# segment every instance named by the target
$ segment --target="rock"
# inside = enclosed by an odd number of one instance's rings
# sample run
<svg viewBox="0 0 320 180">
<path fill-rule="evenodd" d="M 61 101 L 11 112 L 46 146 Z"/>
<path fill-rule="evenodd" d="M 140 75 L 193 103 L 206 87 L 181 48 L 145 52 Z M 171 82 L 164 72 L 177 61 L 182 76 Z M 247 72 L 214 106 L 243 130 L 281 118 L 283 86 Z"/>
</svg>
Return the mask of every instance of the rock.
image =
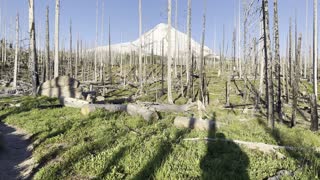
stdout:
<svg viewBox="0 0 320 180">
<path fill-rule="evenodd" d="M 101 101 L 104 102 L 105 100 L 106 99 L 102 96 L 97 96 L 96 99 L 96 101 L 101 102 Z"/>
<path fill-rule="evenodd" d="M 49 80 L 43 83 L 41 86 L 42 89 L 47 89 L 61 87 L 66 87 L 66 86 L 70 87 L 74 89 L 79 88 L 80 84 L 81 83 L 77 80 L 68 76 L 60 76 L 50 80 Z"/>
<path fill-rule="evenodd" d="M 90 103 L 94 103 L 95 101 L 95 96 L 91 94 L 88 94 L 86 98 L 86 101 Z"/>
<path fill-rule="evenodd" d="M 80 82 L 73 78 L 71 78 L 67 76 L 59 76 L 59 77 L 49 80 L 45 82 L 39 87 L 39 91 L 38 94 L 42 96 L 54 97 L 63 98 L 73 98 L 82 99 L 83 97 L 81 88 L 79 88 L 80 84 Z"/>
</svg>

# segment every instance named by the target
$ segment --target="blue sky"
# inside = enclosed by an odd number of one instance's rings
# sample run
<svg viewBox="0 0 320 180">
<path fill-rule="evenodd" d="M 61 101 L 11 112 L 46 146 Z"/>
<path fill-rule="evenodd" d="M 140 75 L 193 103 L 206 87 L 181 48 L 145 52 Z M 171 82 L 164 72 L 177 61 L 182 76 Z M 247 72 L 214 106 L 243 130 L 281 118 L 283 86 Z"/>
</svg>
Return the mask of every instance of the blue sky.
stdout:
<svg viewBox="0 0 320 180">
<path fill-rule="evenodd" d="M 72 19 L 74 42 L 79 32 L 81 39 L 85 40 L 88 46 L 94 45 L 96 26 L 96 0 L 61 0 L 61 35 L 60 42 L 66 41 L 66 45 L 68 48 L 69 30 L 69 24 Z M 104 38 L 103 44 L 107 44 L 107 34 L 108 18 L 110 15 L 111 23 L 111 29 L 112 43 L 120 43 L 122 34 L 122 41 L 130 41 L 135 40 L 138 36 L 138 0 L 99 0 L 99 24 L 101 24 L 101 13 L 102 1 L 105 3 Z M 235 10 L 238 11 L 238 4 L 243 0 L 207 0 L 207 17 L 206 40 L 206 45 L 213 48 L 214 33 L 216 29 L 216 51 L 219 51 L 219 45 L 222 40 L 223 24 L 225 24 L 226 46 L 229 45 L 229 54 L 231 46 L 232 34 L 235 21 Z M 281 49 L 284 50 L 285 43 L 288 31 L 289 18 L 292 17 L 294 23 L 295 12 L 297 12 L 298 31 L 305 35 L 306 17 L 306 0 L 279 0 L 279 13 L 280 29 Z M 9 31 L 14 33 L 14 27 L 13 23 L 16 13 L 19 11 L 22 29 L 22 36 L 27 36 L 28 10 L 28 0 L 0 0 L 2 22 L 4 16 L 9 24 Z M 167 22 L 166 8 L 167 6 L 167 0 L 142 0 L 143 22 L 143 31 L 147 31 L 162 22 Z M 50 8 L 50 31 L 52 38 L 54 31 L 54 16 L 55 0 L 35 0 L 36 19 L 37 33 L 44 34 L 45 20 L 45 8 L 48 4 Z M 192 36 L 196 41 L 200 41 L 202 25 L 203 0 L 193 0 L 192 5 Z M 181 31 L 185 31 L 187 4 L 187 0 L 178 0 L 179 5 L 178 20 L 179 24 L 178 29 Z M 312 34 L 312 14 L 313 0 L 309 0 L 309 6 L 308 22 L 309 30 L 309 38 Z M 272 8 L 273 0 L 270 0 L 270 8 Z M 236 11 L 236 22 L 238 20 L 238 16 Z M 172 1 L 174 6 L 175 0 Z"/>
</svg>

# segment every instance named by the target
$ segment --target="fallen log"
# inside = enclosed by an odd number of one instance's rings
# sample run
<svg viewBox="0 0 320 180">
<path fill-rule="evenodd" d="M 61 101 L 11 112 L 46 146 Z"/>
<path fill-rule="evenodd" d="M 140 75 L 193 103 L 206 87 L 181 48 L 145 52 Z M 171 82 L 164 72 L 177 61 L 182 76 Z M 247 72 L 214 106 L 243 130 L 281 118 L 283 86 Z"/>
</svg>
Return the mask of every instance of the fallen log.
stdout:
<svg viewBox="0 0 320 180">
<path fill-rule="evenodd" d="M 216 123 L 213 121 L 209 120 L 205 120 L 193 118 L 185 117 L 179 117 L 179 116 L 174 119 L 174 126 L 176 126 L 178 128 L 188 128 L 200 130 L 207 130 L 205 131 L 214 130 L 216 127 Z"/>
<path fill-rule="evenodd" d="M 320 152 L 320 147 L 307 148 L 288 146 L 283 146 L 267 144 L 259 142 L 250 142 L 238 140 L 227 139 L 211 138 L 206 137 L 204 138 L 187 138 L 183 140 L 186 141 L 211 141 L 215 142 L 218 141 L 231 142 L 235 143 L 239 145 L 242 145 L 250 149 L 258 150 L 265 153 L 272 153 L 272 152 L 277 154 L 278 152 L 275 150 L 281 150 L 279 149 L 288 150 L 292 150 L 290 151 L 299 150 L 303 150 L 312 149 L 316 151 L 316 152 Z"/>
<path fill-rule="evenodd" d="M 159 118 L 158 114 L 154 111 L 152 111 L 138 104 L 124 104 L 120 105 L 116 104 L 87 104 L 89 105 L 85 105 L 81 108 L 81 112 L 83 115 L 87 115 L 97 110 L 98 109 L 103 109 L 112 112 L 126 112 L 131 115 L 134 116 L 141 116 L 147 121 L 158 120 Z"/>
<path fill-rule="evenodd" d="M 105 101 L 106 103 L 113 104 L 120 104 L 133 102 L 135 99 L 135 98 L 131 96 L 129 97 L 124 97 L 116 99 L 106 100 Z"/>
<path fill-rule="evenodd" d="M 183 105 L 168 104 L 164 104 L 150 103 L 144 102 L 146 103 L 141 103 L 149 109 L 159 112 L 164 112 L 181 113 L 186 112 L 190 110 L 192 108 L 198 105 L 196 104 L 198 103 L 191 103 Z"/>
<path fill-rule="evenodd" d="M 61 105 L 68 107 L 78 108 L 82 108 L 85 104 L 86 105 L 90 103 L 88 101 L 72 98 L 60 98 L 59 100 Z"/>
</svg>

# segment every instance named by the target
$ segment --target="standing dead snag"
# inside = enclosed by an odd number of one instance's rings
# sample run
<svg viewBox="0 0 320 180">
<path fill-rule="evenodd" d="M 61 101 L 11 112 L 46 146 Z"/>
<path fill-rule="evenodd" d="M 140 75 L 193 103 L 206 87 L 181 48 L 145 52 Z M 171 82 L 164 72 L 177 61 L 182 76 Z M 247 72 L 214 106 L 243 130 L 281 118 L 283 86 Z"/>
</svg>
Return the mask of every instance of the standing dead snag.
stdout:
<svg viewBox="0 0 320 180">
<path fill-rule="evenodd" d="M 46 72 L 45 79 L 44 83 L 47 80 L 51 79 L 51 73 L 52 75 L 51 71 L 52 67 L 51 69 L 50 54 L 50 44 L 49 40 L 50 42 L 49 27 L 49 6 L 47 6 L 46 9 L 46 68 L 45 66 Z"/>
<path fill-rule="evenodd" d="M 171 80 L 172 70 L 172 60 L 171 43 L 171 22 L 172 14 L 171 9 L 172 5 L 171 4 L 171 0 L 168 0 L 168 24 L 167 33 L 168 39 L 167 56 L 167 64 L 168 68 L 167 77 L 167 92 L 168 102 L 169 104 L 173 104 L 172 93 L 172 83 L 171 85 L 172 79 Z"/>
<path fill-rule="evenodd" d="M 317 105 L 318 97 L 317 93 L 318 93 L 317 89 L 318 89 L 317 81 L 317 77 L 318 73 L 317 74 L 318 68 L 317 70 L 318 56 L 318 32 L 318 17 L 317 19 L 318 13 L 317 14 L 318 4 L 318 0 L 314 0 L 314 9 L 313 34 L 313 93 L 311 96 L 311 103 L 312 107 L 311 108 L 313 111 L 311 122 L 311 130 L 314 131 L 318 131 L 318 126 L 319 119 L 318 121 Z"/>
<path fill-rule="evenodd" d="M 143 89 L 143 85 L 142 68 L 142 4 L 141 0 L 139 0 L 139 79 L 140 87 L 140 91 L 141 93 Z"/>
<path fill-rule="evenodd" d="M 292 21 L 290 17 L 289 33 L 289 55 L 288 53 L 289 59 L 287 60 L 289 60 L 288 64 L 289 68 L 289 73 L 288 71 L 289 75 L 288 73 L 289 79 L 288 77 L 289 81 L 289 85 L 291 88 L 292 84 Z"/>
<path fill-rule="evenodd" d="M 100 81 L 103 85 L 104 83 L 104 66 L 103 57 L 104 53 L 102 49 L 100 52 L 100 66 L 99 71 Z M 101 20 L 101 45 L 103 45 L 104 41 L 104 13 L 105 15 L 104 10 L 104 6 L 105 4 L 103 0 L 102 5 L 102 13 L 101 17 L 102 15 Z"/>
<path fill-rule="evenodd" d="M 264 46 L 265 60 L 267 68 L 267 74 L 266 78 L 267 86 L 266 93 L 267 97 L 268 117 L 268 123 L 270 128 L 274 129 L 274 106 L 273 87 L 273 74 L 272 57 L 270 42 L 269 20 L 268 0 L 263 0 L 262 2 L 264 31 Z"/>
<path fill-rule="evenodd" d="M 301 33 L 298 41 L 297 50 L 297 58 L 295 62 L 294 71 L 294 78 L 295 78 L 293 82 L 293 89 L 292 94 L 293 98 L 292 113 L 291 123 L 291 127 L 294 127 L 296 122 L 296 113 L 298 106 L 298 100 L 299 90 L 300 72 L 300 67 L 301 49 L 301 38 L 302 40 Z"/>
<path fill-rule="evenodd" d="M 108 63 L 109 78 L 110 84 L 113 84 L 112 73 L 112 63 L 111 54 L 112 56 L 111 51 L 111 27 L 110 23 L 111 25 L 110 19 L 110 15 L 109 18 L 109 47 L 108 45 L 109 49 L 109 59 L 108 61 L 109 65 Z"/>
<path fill-rule="evenodd" d="M 72 69 L 72 22 L 70 19 L 70 23 L 69 36 L 70 40 L 69 45 L 69 51 L 70 51 L 69 53 L 69 57 L 68 66 L 67 65 L 68 69 L 68 73 L 67 75 L 71 77 L 72 77 L 73 74 Z"/>
<path fill-rule="evenodd" d="M 191 0 L 188 0 L 188 6 L 187 23 L 187 50 L 188 48 L 186 65 L 187 83 L 187 95 L 189 98 L 193 98 L 192 88 L 193 84 L 192 79 L 192 75 L 193 71 L 191 67 L 192 67 L 191 43 L 191 8 Z"/>
<path fill-rule="evenodd" d="M 96 83 L 97 79 L 97 62 L 98 46 L 98 6 L 99 8 L 98 0 L 96 2 L 96 36 L 95 45 L 94 60 L 94 80 Z"/>
<path fill-rule="evenodd" d="M 274 32 L 275 38 L 275 57 L 276 69 L 277 87 L 277 111 L 279 119 L 282 121 L 282 115 L 281 110 L 282 112 L 281 105 L 282 107 L 281 100 L 281 68 L 280 55 L 280 51 L 279 34 L 278 9 L 278 0 L 274 0 Z"/>
<path fill-rule="evenodd" d="M 59 75 L 59 26 L 60 10 L 60 0 L 56 0 L 55 23 L 55 52 L 54 69 L 54 77 L 58 77 Z"/>
<path fill-rule="evenodd" d="M 201 44 L 200 61 L 200 92 L 199 96 L 201 101 L 206 105 L 207 104 L 206 99 L 207 99 L 206 94 L 205 88 L 206 90 L 205 83 L 205 74 L 204 57 L 204 48 L 205 36 L 206 18 L 206 0 L 204 0 L 204 8 L 203 21 L 202 38 Z"/>
<path fill-rule="evenodd" d="M 30 68 L 32 79 L 32 91 L 33 95 L 36 95 L 37 93 L 37 89 L 39 85 L 39 81 L 38 64 L 36 50 L 36 41 L 35 30 L 34 11 L 34 0 L 29 0 L 29 31 L 30 35 L 29 48 L 29 58 Z"/>
<path fill-rule="evenodd" d="M 17 81 L 18 65 L 18 58 L 19 42 L 19 14 L 17 14 L 16 19 L 16 42 L 15 53 L 14 68 L 14 73 L 13 88 L 16 89 L 17 87 Z"/>
</svg>

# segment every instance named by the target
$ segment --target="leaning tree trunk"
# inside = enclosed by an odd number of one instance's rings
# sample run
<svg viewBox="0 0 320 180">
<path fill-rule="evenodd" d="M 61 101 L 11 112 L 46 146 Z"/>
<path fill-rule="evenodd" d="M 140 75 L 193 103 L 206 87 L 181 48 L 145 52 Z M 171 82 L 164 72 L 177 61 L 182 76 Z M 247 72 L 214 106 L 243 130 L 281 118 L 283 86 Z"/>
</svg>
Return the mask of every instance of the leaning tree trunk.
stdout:
<svg viewBox="0 0 320 180">
<path fill-rule="evenodd" d="M 54 69 L 54 77 L 58 77 L 59 75 L 59 26 L 60 10 L 60 0 L 56 0 L 56 7 L 55 11 L 56 9 L 55 20 L 55 52 Z"/>
<path fill-rule="evenodd" d="M 273 87 L 273 72 L 272 70 L 273 68 L 271 56 L 272 56 L 270 42 L 269 22 L 269 15 L 268 4 L 268 0 L 264 0 L 262 1 L 263 11 L 264 33 L 264 38 L 265 60 L 267 63 L 267 75 L 268 89 L 267 93 L 268 99 L 267 97 L 268 103 L 267 101 L 268 109 L 268 124 L 270 128 L 274 129 L 274 111 L 273 107 L 274 107 Z"/>
<path fill-rule="evenodd" d="M 317 131 L 318 129 L 319 123 L 318 119 L 317 106 L 318 97 L 317 92 L 318 87 L 317 86 L 317 76 L 318 50 L 318 38 L 318 20 L 317 16 L 318 14 L 317 12 L 318 0 L 314 0 L 314 11 L 313 38 L 313 94 L 311 98 L 311 102 L 312 106 L 311 109 L 313 109 L 312 117 L 311 130 L 313 131 Z"/>
<path fill-rule="evenodd" d="M 172 79 L 171 80 L 172 70 L 172 66 L 171 68 L 172 62 L 171 44 L 171 20 L 172 16 L 171 7 L 171 0 L 168 0 L 168 26 L 167 31 L 168 39 L 167 56 L 167 64 L 168 68 L 167 77 L 167 86 L 168 92 L 167 90 L 168 102 L 169 104 L 173 104 L 172 93 L 172 83 L 171 85 Z"/>
<path fill-rule="evenodd" d="M 39 79 L 38 66 L 36 50 L 35 28 L 34 13 L 34 0 L 29 0 L 29 31 L 30 35 L 29 50 L 29 58 L 30 68 L 32 79 L 32 93 L 33 95 L 37 95 L 37 89 L 39 85 Z"/>
<path fill-rule="evenodd" d="M 16 42 L 15 53 L 14 68 L 14 73 L 13 88 L 16 89 L 17 87 L 17 81 L 18 65 L 18 58 L 19 42 L 19 14 L 17 14 L 16 21 Z"/>
</svg>

